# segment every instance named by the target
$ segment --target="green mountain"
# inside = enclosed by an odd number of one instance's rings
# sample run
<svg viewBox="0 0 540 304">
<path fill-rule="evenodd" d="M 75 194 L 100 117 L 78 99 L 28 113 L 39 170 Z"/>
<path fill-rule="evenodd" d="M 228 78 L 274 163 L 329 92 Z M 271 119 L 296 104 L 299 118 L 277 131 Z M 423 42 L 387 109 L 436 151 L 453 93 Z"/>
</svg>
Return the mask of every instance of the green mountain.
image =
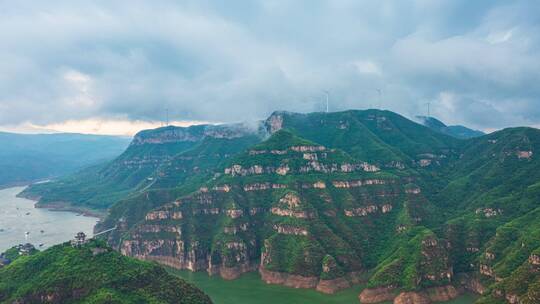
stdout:
<svg viewBox="0 0 540 304">
<path fill-rule="evenodd" d="M 537 154 L 540 149 L 540 131 L 532 128 L 512 128 L 473 138 L 461 139 L 413 122 L 393 112 L 374 110 L 307 114 L 275 112 L 256 131 L 243 132 L 238 136 L 203 136 L 188 148 L 173 150 L 166 159 L 155 160 L 139 182 L 125 187 L 126 194 L 109 202 L 108 216 L 95 227 L 99 230 L 117 226 L 107 239 L 110 245 L 125 255 L 158 262 L 175 268 L 202 271 L 232 280 L 247 271 L 259 271 L 265 282 L 303 288 L 314 288 L 322 292 L 331 293 L 362 281 L 368 285 L 359 296 L 363 304 L 393 300 L 397 303 L 424 303 L 451 299 L 464 289 L 484 294 L 479 303 L 513 302 L 538 303 L 538 229 L 540 201 L 540 163 Z M 178 144 L 174 136 L 161 136 L 159 130 L 144 132 L 155 135 L 135 139 L 125 154 L 134 147 L 145 146 L 144 159 L 151 159 L 158 154 L 152 145 Z M 118 171 L 137 172 L 142 166 L 129 167 L 131 162 L 115 160 Z M 75 188 L 66 183 L 57 185 L 59 190 Z M 31 191 L 46 189 L 49 185 L 32 187 Z M 85 195 L 85 189 L 78 189 L 81 197 Z"/>
<path fill-rule="evenodd" d="M 44 251 L 27 256 L 21 256 L 7 266 L 0 268 L 0 303 L 169 303 L 202 304 L 211 303 L 210 299 L 202 291 L 178 278 L 169 274 L 159 266 L 123 256 L 106 246 L 102 241 L 92 241 L 81 247 L 73 247 L 68 243 L 52 247 Z"/>
<path fill-rule="evenodd" d="M 126 137 L 102 136 L 64 133 L 60 134 L 43 134 L 31 135 L 0 132 L 0 188 L 31 183 L 40 180 L 52 178 L 72 173 L 84 167 L 112 159 L 120 154 L 128 145 L 131 139 Z"/>
<path fill-rule="evenodd" d="M 483 131 L 475 130 L 459 125 L 448 126 L 439 120 L 433 117 L 421 116 L 415 116 L 424 125 L 432 129 L 441 133 L 449 135 L 457 138 L 464 139 L 472 138 L 481 136 L 486 134 Z"/>
<path fill-rule="evenodd" d="M 46 183 L 32 185 L 23 192 L 21 196 L 39 199 L 38 206 L 76 208 L 102 210 L 109 207 L 115 202 L 137 192 L 153 186 L 158 177 L 164 175 L 157 170 L 162 166 L 175 165 L 183 159 L 174 157 L 180 154 L 199 147 L 202 142 L 221 142 L 221 146 L 231 146 L 230 150 L 240 149 L 258 140 L 258 131 L 242 124 L 233 125 L 198 125 L 185 128 L 171 126 L 139 132 L 125 151 L 115 159 L 109 162 L 84 169 L 74 174 Z M 228 155 L 207 155 L 201 158 L 201 163 L 216 161 Z M 210 149 L 206 153 L 213 153 Z"/>
</svg>

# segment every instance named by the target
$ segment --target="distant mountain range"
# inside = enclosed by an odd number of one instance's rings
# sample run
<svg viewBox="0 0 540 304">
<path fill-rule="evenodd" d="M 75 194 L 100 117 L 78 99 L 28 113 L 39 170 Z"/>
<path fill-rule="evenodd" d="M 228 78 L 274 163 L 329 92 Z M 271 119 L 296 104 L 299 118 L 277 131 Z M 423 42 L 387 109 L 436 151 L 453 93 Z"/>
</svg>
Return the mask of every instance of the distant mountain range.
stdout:
<svg viewBox="0 0 540 304">
<path fill-rule="evenodd" d="M 21 195 L 40 198 L 38 205 L 72 204 L 78 208 L 107 209 L 108 213 L 96 230 L 118 227 L 106 240 L 125 255 L 184 269 L 202 271 L 231 280 L 248 271 L 259 271 L 264 282 L 313 289 L 330 294 L 365 280 L 368 287 L 359 295 L 361 302 L 426 303 L 451 299 L 466 289 L 483 295 L 476 303 L 540 303 L 540 130 L 529 128 L 511 128 L 484 135 L 471 131 L 449 134 L 451 128 L 429 117 L 427 127 L 390 111 L 371 110 L 361 111 L 352 110 L 332 113 L 308 113 L 275 112 L 255 128 L 240 124 L 231 125 L 158 128 L 138 133 L 125 152 L 112 161 L 51 182 L 31 186 Z"/>
<path fill-rule="evenodd" d="M 71 173 L 86 166 L 92 165 L 115 158 L 125 149 L 131 139 L 126 137 L 102 136 L 64 133 L 56 134 L 21 134 L 0 132 L 0 188 L 15 185 L 27 184 L 41 180 L 60 176 Z"/>
<path fill-rule="evenodd" d="M 466 139 L 481 136 L 486 134 L 481 131 L 468 128 L 464 126 L 458 125 L 448 126 L 439 120 L 433 117 L 421 116 L 416 116 L 417 119 L 424 125 L 438 132 L 462 139 Z"/>
</svg>

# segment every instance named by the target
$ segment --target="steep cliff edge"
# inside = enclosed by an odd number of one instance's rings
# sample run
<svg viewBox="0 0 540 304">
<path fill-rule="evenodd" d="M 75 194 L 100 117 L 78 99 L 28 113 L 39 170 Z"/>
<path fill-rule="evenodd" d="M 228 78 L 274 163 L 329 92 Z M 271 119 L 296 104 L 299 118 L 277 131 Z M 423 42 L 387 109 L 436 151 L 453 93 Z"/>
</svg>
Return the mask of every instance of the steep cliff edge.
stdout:
<svg viewBox="0 0 540 304">
<path fill-rule="evenodd" d="M 144 220 L 132 227 L 118 242 L 123 254 L 149 260 L 154 260 L 180 269 L 201 270 L 227 278 L 234 278 L 244 272 L 256 270 L 257 262 L 263 281 L 300 288 L 316 288 L 320 291 L 331 293 L 358 283 L 358 273 L 374 266 L 376 252 L 372 248 L 388 245 L 389 237 L 408 229 L 409 225 L 421 223 L 423 208 L 429 206 L 418 187 L 410 184 L 412 178 L 406 169 L 381 169 L 364 161 L 355 160 L 342 151 L 328 148 L 301 138 L 284 129 L 275 133 L 267 140 L 231 160 L 219 175 L 203 185 L 195 192 L 146 213 Z"/>
</svg>

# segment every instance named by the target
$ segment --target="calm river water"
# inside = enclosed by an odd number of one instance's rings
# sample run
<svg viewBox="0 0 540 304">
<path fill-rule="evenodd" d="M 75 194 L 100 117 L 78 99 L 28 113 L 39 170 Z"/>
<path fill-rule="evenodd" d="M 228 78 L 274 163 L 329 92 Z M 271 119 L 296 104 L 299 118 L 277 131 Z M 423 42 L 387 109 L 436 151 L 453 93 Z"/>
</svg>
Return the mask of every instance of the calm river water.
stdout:
<svg viewBox="0 0 540 304">
<path fill-rule="evenodd" d="M 30 200 L 16 197 L 25 187 L 15 187 L 6 189 L 0 190 L 0 253 L 13 246 L 22 243 L 28 242 L 34 245 L 39 249 L 44 249 L 53 245 L 61 243 L 70 240 L 77 232 L 82 231 L 88 235 L 92 235 L 93 228 L 99 218 L 80 216 L 75 213 L 59 211 L 51 211 L 46 209 L 34 208 L 35 202 Z M 26 232 L 30 233 L 26 237 Z M 44 244 L 40 248 L 39 244 Z"/>
</svg>

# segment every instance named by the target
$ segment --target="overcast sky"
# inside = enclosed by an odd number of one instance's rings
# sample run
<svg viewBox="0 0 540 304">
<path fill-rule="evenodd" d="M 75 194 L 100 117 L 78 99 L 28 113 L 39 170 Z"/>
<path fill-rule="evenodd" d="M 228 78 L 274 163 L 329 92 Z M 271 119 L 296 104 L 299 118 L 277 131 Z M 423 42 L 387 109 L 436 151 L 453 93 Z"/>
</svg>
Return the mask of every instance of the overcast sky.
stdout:
<svg viewBox="0 0 540 304">
<path fill-rule="evenodd" d="M 132 133 L 139 127 L 160 124 L 168 107 L 170 119 L 179 122 L 227 122 L 260 119 L 277 110 L 308 112 L 324 110 L 324 90 L 330 91 L 330 111 L 378 107 L 395 111 L 409 117 L 426 112 L 426 103 L 430 102 L 433 115 L 450 124 L 461 124 L 485 130 L 521 125 L 540 126 L 540 1 L 420 0 L 412 1 L 294 1 L 91 1 L 18 1 L 0 0 L 0 129 L 20 130 L 33 127 L 101 133 Z"/>
</svg>

